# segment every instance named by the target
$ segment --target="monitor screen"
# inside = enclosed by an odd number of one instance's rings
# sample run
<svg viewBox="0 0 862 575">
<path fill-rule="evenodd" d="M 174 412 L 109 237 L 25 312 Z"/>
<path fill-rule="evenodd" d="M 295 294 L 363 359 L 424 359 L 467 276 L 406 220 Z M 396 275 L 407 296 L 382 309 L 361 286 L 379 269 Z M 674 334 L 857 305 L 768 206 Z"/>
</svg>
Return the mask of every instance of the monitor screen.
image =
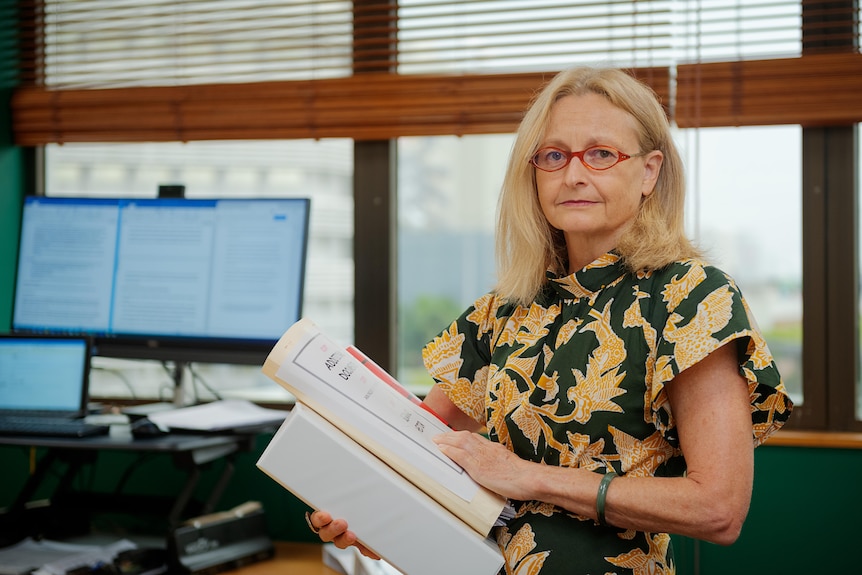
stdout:
<svg viewBox="0 0 862 575">
<path fill-rule="evenodd" d="M 94 338 L 95 355 L 146 359 L 261 364 L 274 343 L 301 315 L 310 203 L 306 198 L 262 199 L 114 199 L 27 196 L 23 209 L 12 326 L 14 331 L 33 333 L 88 334 Z"/>
</svg>

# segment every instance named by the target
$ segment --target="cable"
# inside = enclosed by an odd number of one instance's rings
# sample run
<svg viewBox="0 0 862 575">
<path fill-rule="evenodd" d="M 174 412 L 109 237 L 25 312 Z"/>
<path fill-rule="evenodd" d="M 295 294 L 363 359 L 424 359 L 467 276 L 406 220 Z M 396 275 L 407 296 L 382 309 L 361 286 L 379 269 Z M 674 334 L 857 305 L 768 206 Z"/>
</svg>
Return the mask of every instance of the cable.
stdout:
<svg viewBox="0 0 862 575">
<path fill-rule="evenodd" d="M 211 393 L 216 400 L 224 399 L 213 387 L 206 383 L 203 377 L 198 374 L 191 364 L 187 366 L 189 370 L 192 375 L 192 379 L 193 383 L 198 382 Z"/>
</svg>

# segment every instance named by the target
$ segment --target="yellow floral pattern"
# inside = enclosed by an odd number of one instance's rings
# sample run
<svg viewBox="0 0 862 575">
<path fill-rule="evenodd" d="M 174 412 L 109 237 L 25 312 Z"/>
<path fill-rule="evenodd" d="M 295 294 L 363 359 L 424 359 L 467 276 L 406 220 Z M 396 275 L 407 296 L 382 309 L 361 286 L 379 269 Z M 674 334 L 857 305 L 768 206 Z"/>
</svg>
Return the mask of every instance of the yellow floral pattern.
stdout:
<svg viewBox="0 0 862 575">
<path fill-rule="evenodd" d="M 523 458 L 538 462 L 641 477 L 681 475 L 686 470 L 664 384 L 727 342 L 738 341 L 743 357 L 739 370 L 749 383 L 754 444 L 761 443 L 787 420 L 792 407 L 771 355 L 747 305 L 733 280 L 721 271 L 694 260 L 677 262 L 655 273 L 627 274 L 616 254 L 610 252 L 575 274 L 563 277 L 549 276 L 546 288 L 531 306 L 516 306 L 488 293 L 423 349 L 424 364 L 445 393 L 467 414 L 486 426 L 490 438 L 505 445 Z M 516 502 L 516 516 L 496 536 L 506 559 L 505 574 L 567 573 L 670 574 L 675 572 L 670 536 L 663 533 L 645 533 L 598 526 L 592 519 L 580 517 L 544 502 Z"/>
</svg>

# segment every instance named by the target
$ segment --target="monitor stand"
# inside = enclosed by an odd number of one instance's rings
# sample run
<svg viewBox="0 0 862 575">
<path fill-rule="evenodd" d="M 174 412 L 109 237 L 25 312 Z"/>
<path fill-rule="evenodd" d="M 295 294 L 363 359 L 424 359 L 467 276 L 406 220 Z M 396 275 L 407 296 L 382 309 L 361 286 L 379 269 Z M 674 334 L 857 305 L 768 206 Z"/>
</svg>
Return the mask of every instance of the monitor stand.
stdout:
<svg viewBox="0 0 862 575">
<path fill-rule="evenodd" d="M 186 405 L 185 396 L 184 376 L 188 363 L 181 361 L 175 361 L 173 368 L 174 392 L 173 403 L 176 408 L 184 407 Z"/>
<path fill-rule="evenodd" d="M 188 405 L 185 395 L 185 372 L 189 362 L 176 361 L 173 365 L 170 375 L 174 383 L 173 392 L 174 390 L 172 401 L 161 401 L 127 407 L 123 409 L 123 413 L 129 416 L 130 420 L 147 417 L 153 413 L 184 407 Z"/>
</svg>

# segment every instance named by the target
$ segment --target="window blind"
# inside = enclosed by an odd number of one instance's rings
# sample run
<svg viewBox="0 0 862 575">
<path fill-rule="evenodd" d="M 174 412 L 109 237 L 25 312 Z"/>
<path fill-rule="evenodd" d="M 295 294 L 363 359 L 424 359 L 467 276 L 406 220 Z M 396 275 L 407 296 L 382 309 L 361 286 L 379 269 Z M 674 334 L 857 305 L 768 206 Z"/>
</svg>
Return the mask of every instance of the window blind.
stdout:
<svg viewBox="0 0 862 575">
<path fill-rule="evenodd" d="M 856 97 L 862 84 L 862 59 L 859 52 L 859 4 L 854 0 L 803 0 L 797 3 L 778 0 L 731 1 L 700 0 L 687 2 L 682 16 L 684 23 L 680 54 L 676 68 L 674 119 L 680 127 L 699 127 L 792 124 L 811 126 L 846 124 L 862 121 L 862 99 Z"/>
<path fill-rule="evenodd" d="M 610 65 L 635 66 L 669 62 L 671 46 L 670 1 L 618 0 L 572 3 L 566 0 L 310 0 L 289 2 L 269 0 L 23 0 L 26 15 L 20 28 L 27 42 L 38 49 L 26 59 L 25 80 L 56 88 L 106 88 L 130 86 L 179 85 L 316 79 L 348 76 L 355 72 L 380 69 L 382 63 L 398 73 L 469 73 L 553 70 L 580 62 L 603 62 Z"/>
<path fill-rule="evenodd" d="M 628 68 L 655 88 L 673 119 L 684 126 L 783 122 L 789 117 L 810 123 L 828 121 L 809 106 L 787 102 L 781 115 L 765 115 L 750 106 L 768 106 L 771 89 L 784 99 L 796 89 L 796 80 L 823 65 L 835 70 L 836 85 L 859 72 L 858 7 L 854 2 L 766 0 L 621 0 L 573 2 L 561 0 L 354 0 L 20 0 L 17 27 L 21 52 L 18 88 L 13 97 L 15 140 L 22 145 L 80 141 L 181 141 L 197 139 L 344 137 L 359 139 L 386 139 L 398 136 L 512 132 L 535 91 L 558 70 L 580 63 Z M 844 102 L 842 119 L 862 118 L 862 105 Z M 760 83 L 762 70 L 779 71 L 771 83 Z M 824 59 L 815 63 L 807 58 L 816 54 Z"/>
</svg>

